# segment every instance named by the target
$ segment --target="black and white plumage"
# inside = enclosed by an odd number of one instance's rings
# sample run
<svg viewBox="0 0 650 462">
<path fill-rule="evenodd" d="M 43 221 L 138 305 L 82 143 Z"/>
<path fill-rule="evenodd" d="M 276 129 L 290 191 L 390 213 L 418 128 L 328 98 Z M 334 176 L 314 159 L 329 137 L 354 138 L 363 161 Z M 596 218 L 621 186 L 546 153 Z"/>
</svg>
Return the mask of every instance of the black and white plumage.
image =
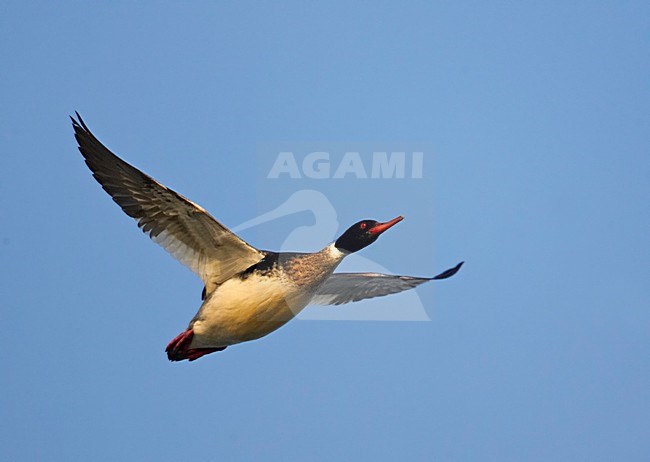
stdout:
<svg viewBox="0 0 650 462">
<path fill-rule="evenodd" d="M 71 118 L 79 149 L 94 177 L 125 213 L 136 220 L 140 228 L 173 256 L 197 274 L 204 281 L 203 303 L 186 330 L 170 342 L 166 350 L 170 360 L 192 360 L 234 344 L 262 337 L 282 326 L 309 304 L 337 305 L 396 293 L 413 288 L 427 281 L 450 277 L 460 269 L 462 263 L 432 278 L 424 278 L 373 273 L 333 273 L 344 257 L 365 247 L 375 241 L 382 233 L 402 220 L 400 216 L 386 223 L 366 219 L 353 225 L 335 242 L 316 253 L 278 253 L 256 249 L 234 234 L 198 205 L 158 182 L 113 154 L 92 134 L 78 113 L 77 119 Z"/>
</svg>

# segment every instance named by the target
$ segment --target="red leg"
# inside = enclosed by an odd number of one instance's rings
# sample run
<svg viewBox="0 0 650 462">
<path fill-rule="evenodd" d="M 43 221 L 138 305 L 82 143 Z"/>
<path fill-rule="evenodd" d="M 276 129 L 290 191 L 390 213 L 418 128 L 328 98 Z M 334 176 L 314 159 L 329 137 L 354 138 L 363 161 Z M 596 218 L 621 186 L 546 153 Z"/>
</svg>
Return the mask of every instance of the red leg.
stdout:
<svg viewBox="0 0 650 462">
<path fill-rule="evenodd" d="M 186 356 L 189 361 L 193 361 L 207 354 L 223 350 L 227 347 L 219 347 L 217 348 L 202 348 L 190 349 L 186 351 Z"/>
<path fill-rule="evenodd" d="M 189 329 L 180 334 L 171 341 L 167 346 L 165 351 L 167 352 L 168 358 L 171 361 L 180 361 L 186 358 L 185 354 L 188 349 L 194 335 L 193 330 Z"/>
<path fill-rule="evenodd" d="M 192 341 L 194 335 L 193 330 L 188 329 L 173 339 L 166 348 L 169 361 L 181 361 L 187 359 L 193 361 L 207 354 L 223 350 L 227 347 L 205 348 L 196 348 L 190 349 L 189 347 Z"/>
</svg>

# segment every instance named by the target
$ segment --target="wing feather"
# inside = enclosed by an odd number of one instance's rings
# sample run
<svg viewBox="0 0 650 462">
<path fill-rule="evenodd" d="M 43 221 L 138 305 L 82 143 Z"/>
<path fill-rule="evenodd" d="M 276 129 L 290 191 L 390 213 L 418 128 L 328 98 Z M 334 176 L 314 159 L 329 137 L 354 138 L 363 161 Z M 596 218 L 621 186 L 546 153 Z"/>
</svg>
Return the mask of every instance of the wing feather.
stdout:
<svg viewBox="0 0 650 462">
<path fill-rule="evenodd" d="M 79 149 L 94 177 L 126 214 L 135 219 L 140 228 L 174 257 L 193 271 L 205 282 L 207 295 L 220 284 L 237 273 L 260 261 L 265 255 L 241 239 L 216 220 L 200 206 L 161 184 L 141 171 L 122 160 L 102 144 L 91 132 L 77 112 L 78 121 L 71 117 Z"/>
<path fill-rule="evenodd" d="M 335 273 L 322 284 L 312 299 L 310 304 L 325 305 L 338 305 L 397 293 L 414 288 L 421 284 L 433 280 L 445 279 L 456 274 L 464 262 L 461 262 L 453 268 L 447 270 L 432 278 L 421 277 L 390 275 L 378 273 Z"/>
</svg>

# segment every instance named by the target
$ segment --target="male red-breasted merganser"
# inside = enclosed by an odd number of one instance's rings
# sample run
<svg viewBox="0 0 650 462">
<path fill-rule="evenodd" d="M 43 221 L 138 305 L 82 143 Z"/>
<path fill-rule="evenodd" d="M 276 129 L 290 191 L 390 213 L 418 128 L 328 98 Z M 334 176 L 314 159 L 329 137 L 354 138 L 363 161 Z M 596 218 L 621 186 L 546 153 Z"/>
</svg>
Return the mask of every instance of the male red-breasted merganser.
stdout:
<svg viewBox="0 0 650 462">
<path fill-rule="evenodd" d="M 427 281 L 448 278 L 459 270 L 463 262 L 434 277 L 429 278 L 368 273 L 333 273 L 345 256 L 358 251 L 376 241 L 381 234 L 402 220 L 401 215 L 383 224 L 374 220 L 363 220 L 351 226 L 333 243 L 316 253 L 271 252 L 256 249 L 241 239 L 216 220 L 201 207 L 175 192 L 124 161 L 107 149 L 91 132 L 77 112 L 77 120 L 71 118 L 79 149 L 94 177 L 125 213 L 136 220 L 140 228 L 173 256 L 197 274 L 205 284 L 202 295 L 203 303 L 187 329 L 169 343 L 165 351 L 171 361 L 194 360 L 209 353 L 223 350 L 231 345 L 260 338 L 276 330 L 290 320 L 309 304 L 337 305 L 396 293 L 413 288 Z"/>
</svg>

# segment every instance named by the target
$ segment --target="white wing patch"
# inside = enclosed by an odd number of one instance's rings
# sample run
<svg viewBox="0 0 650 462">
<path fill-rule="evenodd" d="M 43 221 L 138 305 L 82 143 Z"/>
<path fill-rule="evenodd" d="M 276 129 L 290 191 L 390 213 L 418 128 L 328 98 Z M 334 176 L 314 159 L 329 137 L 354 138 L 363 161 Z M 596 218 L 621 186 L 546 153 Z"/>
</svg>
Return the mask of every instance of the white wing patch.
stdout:
<svg viewBox="0 0 650 462">
<path fill-rule="evenodd" d="M 160 183 L 124 161 L 110 151 L 92 134 L 78 114 L 78 120 L 72 119 L 75 136 L 79 145 L 79 149 L 94 177 L 125 213 L 135 219 L 141 229 L 173 256 L 197 274 L 205 282 L 207 294 L 211 293 L 216 287 L 237 273 L 260 261 L 265 255 L 241 239 L 216 220 L 201 207 Z"/>
</svg>

